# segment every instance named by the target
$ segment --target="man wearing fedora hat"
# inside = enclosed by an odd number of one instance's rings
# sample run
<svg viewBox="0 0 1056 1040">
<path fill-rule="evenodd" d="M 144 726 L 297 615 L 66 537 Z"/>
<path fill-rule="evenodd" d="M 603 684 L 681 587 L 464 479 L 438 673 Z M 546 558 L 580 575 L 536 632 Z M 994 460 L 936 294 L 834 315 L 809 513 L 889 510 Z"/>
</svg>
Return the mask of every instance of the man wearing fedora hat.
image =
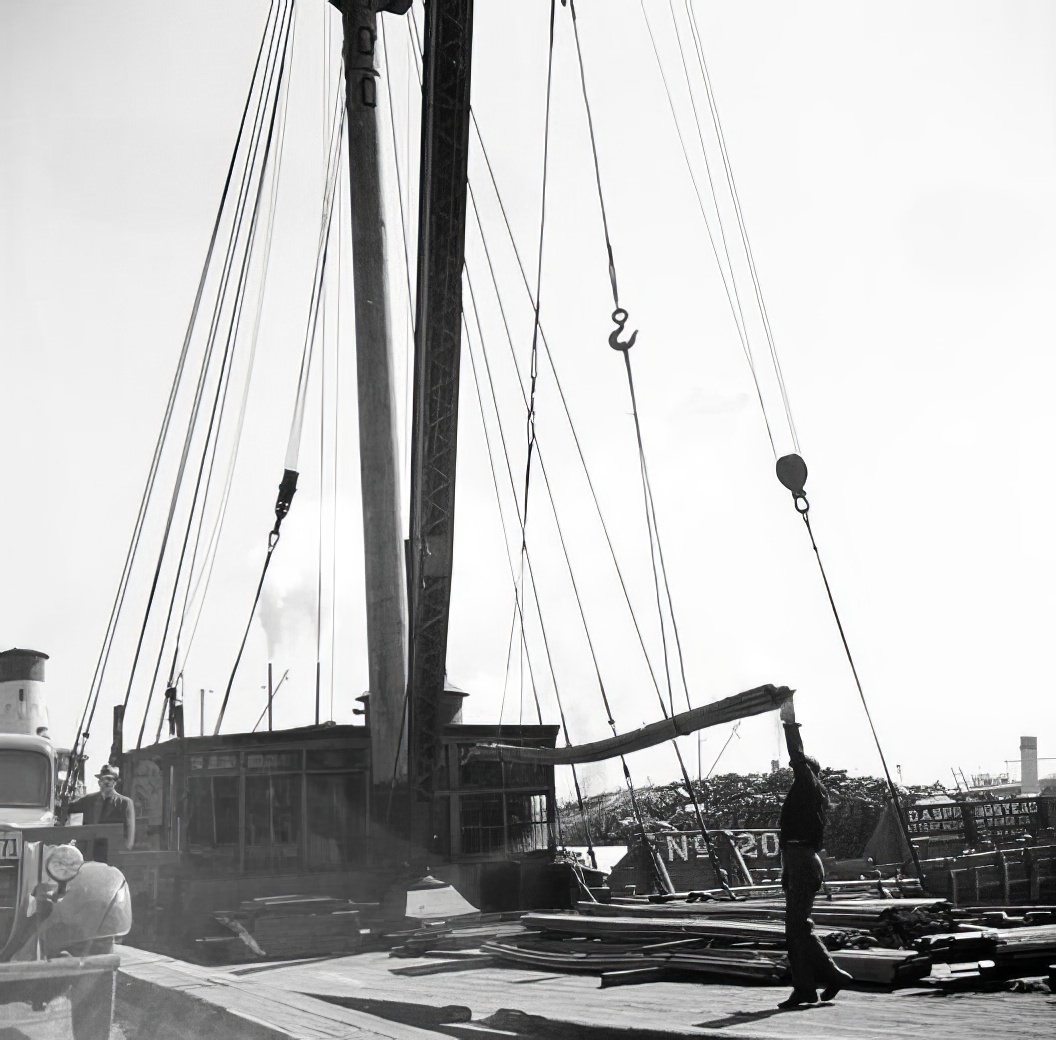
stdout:
<svg viewBox="0 0 1056 1040">
<path fill-rule="evenodd" d="M 135 811 L 132 799 L 117 792 L 116 787 L 121 772 L 115 767 L 105 763 L 96 775 L 100 790 L 69 803 L 68 813 L 82 813 L 84 824 L 100 824 L 123 823 L 126 848 L 131 849 L 134 843 L 135 833 Z"/>
</svg>

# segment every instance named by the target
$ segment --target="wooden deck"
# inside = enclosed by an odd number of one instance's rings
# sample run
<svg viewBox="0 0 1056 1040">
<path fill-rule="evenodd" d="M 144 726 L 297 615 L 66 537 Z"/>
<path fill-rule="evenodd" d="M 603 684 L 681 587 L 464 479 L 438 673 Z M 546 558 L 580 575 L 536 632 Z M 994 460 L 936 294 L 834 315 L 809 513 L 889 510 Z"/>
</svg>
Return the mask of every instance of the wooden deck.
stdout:
<svg viewBox="0 0 1056 1040">
<path fill-rule="evenodd" d="M 359 1040 L 438 1040 L 438 1033 L 304 996 L 292 988 L 277 987 L 251 977 L 247 978 L 122 946 L 117 993 L 117 1018 L 128 1040 L 337 1040 L 344 1037 Z"/>
<path fill-rule="evenodd" d="M 337 1036 L 512 1035 L 593 1040 L 623 1035 L 641 1040 L 695 1036 L 765 1040 L 810 1037 L 871 1040 L 896 1036 L 949 1040 L 981 1035 L 990 1040 L 1033 1040 L 1056 1033 L 1056 995 L 1000 991 L 944 996 L 924 987 L 883 992 L 860 989 L 842 992 L 834 1003 L 781 1012 L 775 1004 L 787 994 L 786 986 L 659 982 L 602 989 L 596 976 L 556 974 L 500 966 L 478 959 L 394 958 L 385 953 L 369 953 L 305 962 L 269 963 L 206 969 L 171 961 L 163 970 L 156 956 L 126 949 L 125 970 L 136 975 L 153 974 L 161 985 L 187 978 L 198 994 L 211 987 L 214 999 L 254 1011 L 253 1017 L 262 1023 L 286 1001 L 286 1014 L 332 1012 L 334 1032 L 290 1032 L 298 1036 Z M 403 1019 L 411 1034 L 378 1027 L 370 1012 Z M 355 1011 L 364 1016 L 340 1021 L 338 1013 Z"/>
</svg>

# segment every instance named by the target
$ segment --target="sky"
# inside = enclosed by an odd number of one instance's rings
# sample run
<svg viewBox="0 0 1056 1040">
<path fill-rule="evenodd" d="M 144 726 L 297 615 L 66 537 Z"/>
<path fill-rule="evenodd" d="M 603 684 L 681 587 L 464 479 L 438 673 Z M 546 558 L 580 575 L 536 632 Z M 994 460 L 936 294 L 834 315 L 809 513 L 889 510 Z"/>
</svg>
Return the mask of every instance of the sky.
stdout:
<svg viewBox="0 0 1056 1040">
<path fill-rule="evenodd" d="M 536 709 L 510 644 L 520 540 L 514 504 L 525 484 L 526 420 L 509 357 L 529 372 L 534 319 L 491 186 L 490 163 L 530 285 L 539 284 L 540 320 L 655 672 L 687 676 L 668 703 L 696 706 L 766 682 L 793 687 L 806 745 L 825 765 L 877 776 L 881 762 L 802 520 L 773 474 L 775 457 L 796 450 L 807 460 L 811 525 L 883 754 L 894 776 L 916 784 L 1014 767 L 1021 735 L 1037 735 L 1042 773 L 1056 772 L 1050 652 L 1056 609 L 1051 446 L 1055 438 L 1052 286 L 1056 280 L 1056 14 L 1049 2 L 643 2 L 580 0 L 576 7 L 591 120 L 587 121 L 569 9 L 558 6 L 544 178 L 549 3 L 476 4 L 472 103 L 485 147 L 472 137 L 469 176 L 485 234 L 470 216 L 466 265 L 499 395 L 512 406 L 502 428 L 511 462 L 490 470 L 480 412 L 494 446 L 499 429 L 472 376 L 484 367 L 474 318 L 463 362 L 449 680 L 468 692 L 466 721 L 536 721 Z M 46 651 L 53 735 L 69 743 L 82 717 L 187 323 L 268 7 L 265 0 L 82 3 L 0 0 L 0 440 L 5 485 L 0 507 L 0 645 Z M 233 684 L 224 730 L 251 728 L 264 708 L 268 661 L 286 681 L 274 700 L 276 726 L 314 721 L 316 657 L 322 658 L 321 717 L 349 723 L 367 685 L 348 232 L 334 250 L 301 455 L 302 480 Z M 290 425 L 315 263 L 339 25 L 323 0 L 300 0 L 273 247 L 241 445 L 209 593 L 181 672 L 189 732 L 211 729 L 238 650 L 263 558 Z M 598 673 L 620 732 L 657 720 L 661 710 L 575 456 L 553 370 L 540 358 L 528 535 L 555 680 L 544 654 L 534 664 L 544 722 L 558 722 L 557 689 L 573 743 L 609 734 Z M 381 113 L 401 446 L 406 451 L 409 330 L 404 242 L 415 211 L 417 108 L 407 18 L 385 17 Z M 686 12 L 694 14 L 796 432 L 793 440 L 758 315 L 747 318 L 756 388 L 708 239 L 707 153 L 728 227 L 733 227 Z M 88 752 L 96 764 L 107 756 L 111 706 L 129 696 L 125 743 L 135 743 L 158 654 L 158 608 L 132 670 L 169 488 L 150 518 L 106 674 Z M 638 337 L 630 354 L 638 416 L 681 654 L 665 668 L 624 356 L 608 348 L 613 306 L 591 146 L 591 124 L 621 302 Z M 766 770 L 781 751 L 776 719 L 765 716 L 682 740 L 689 772 Z M 668 782 L 679 774 L 670 746 L 630 757 L 635 782 Z M 588 644 L 555 533 L 541 467 L 546 466 L 591 637 Z M 620 784 L 613 763 L 581 774 L 588 791 Z M 139 739 L 151 743 L 158 721 L 157 691 Z M 755 298 L 732 240 L 741 300 Z M 689 68 L 700 131 L 684 83 Z"/>
</svg>

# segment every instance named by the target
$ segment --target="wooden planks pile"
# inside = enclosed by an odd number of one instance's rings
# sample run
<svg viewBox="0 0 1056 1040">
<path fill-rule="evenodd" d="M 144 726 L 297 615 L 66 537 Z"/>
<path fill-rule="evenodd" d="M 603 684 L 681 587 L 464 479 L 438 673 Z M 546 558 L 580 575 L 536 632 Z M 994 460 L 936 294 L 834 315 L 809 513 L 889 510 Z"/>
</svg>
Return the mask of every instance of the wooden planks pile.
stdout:
<svg viewBox="0 0 1056 1040">
<path fill-rule="evenodd" d="M 601 974 L 603 986 L 693 975 L 722 977 L 732 980 L 776 981 L 786 975 L 783 901 L 677 901 L 611 904 L 580 903 L 577 912 L 527 913 L 520 920 L 528 934 L 487 941 L 481 949 L 500 961 L 550 970 Z M 1056 923 L 1050 907 L 1012 907 L 1000 913 L 1001 928 L 986 927 L 982 919 L 996 920 L 992 906 L 976 914 L 933 897 L 822 899 L 815 907 L 815 932 L 829 948 L 835 961 L 859 983 L 898 986 L 922 981 L 961 986 L 1016 976 L 1056 960 Z"/>
<path fill-rule="evenodd" d="M 706 901 L 624 902 L 608 904 L 581 902 L 577 904 L 576 911 L 593 916 L 653 917 L 705 916 L 713 919 L 764 920 L 784 922 L 784 897 L 746 901 Z M 951 930 L 953 920 L 959 917 L 967 920 L 969 915 L 955 912 L 947 901 L 932 897 L 876 899 L 858 897 L 816 901 L 812 917 L 816 924 L 841 929 L 874 927 L 885 915 L 889 917 L 896 911 L 920 911 L 941 916 L 951 924 L 945 930 Z"/>
<path fill-rule="evenodd" d="M 577 911 L 484 915 L 387 934 L 391 955 L 428 961 L 389 970 L 396 974 L 417 976 L 469 971 L 490 962 L 555 973 L 598 975 L 604 987 L 659 980 L 707 979 L 740 983 L 773 984 L 787 979 L 783 899 L 651 901 L 645 898 L 616 904 L 580 903 Z M 834 960 L 859 984 L 892 987 L 927 983 L 942 989 L 964 989 L 1014 977 L 1056 960 L 1056 915 L 1053 907 L 958 908 L 931 896 L 877 898 L 871 893 L 821 898 L 815 908 L 815 933 L 829 948 Z"/>
<path fill-rule="evenodd" d="M 482 949 L 500 961 L 551 971 L 583 972 L 601 974 L 603 986 L 642 981 L 672 974 L 690 974 L 760 982 L 777 982 L 787 973 L 787 960 L 781 952 L 730 948 L 714 949 L 707 946 L 707 940 L 699 938 L 644 945 L 626 943 L 614 948 L 612 944 L 595 944 L 589 941 L 565 940 L 559 949 L 536 938 L 525 937 L 513 942 L 488 942 Z"/>
<path fill-rule="evenodd" d="M 739 920 L 728 908 L 710 914 L 701 909 L 709 904 L 699 904 L 697 913 L 679 914 L 669 905 L 662 914 L 649 914 L 647 906 L 625 915 L 610 912 L 627 907 L 600 909 L 591 913 L 530 913 L 521 918 L 524 927 L 540 935 L 505 944 L 489 943 L 483 948 L 499 959 L 523 965 L 545 966 L 550 969 L 601 973 L 604 986 L 688 974 L 776 983 L 788 974 L 783 921 Z M 912 982 L 929 974 L 931 958 L 913 949 L 860 948 L 837 950 L 832 956 L 856 981 L 891 985 Z M 839 946 L 846 936 L 841 930 L 822 927 L 815 932 L 827 944 Z M 608 978 L 608 972 L 629 972 Z"/>
<path fill-rule="evenodd" d="M 351 952 L 359 948 L 362 938 L 360 913 L 356 905 L 345 900 L 318 896 L 283 896 L 250 900 L 241 903 L 236 911 L 221 911 L 214 914 L 214 919 L 232 933 L 228 941 L 236 943 L 243 957 L 247 952 L 257 957 L 284 958 Z M 212 936 L 198 941 L 201 946 L 215 949 L 220 941 Z"/>
</svg>

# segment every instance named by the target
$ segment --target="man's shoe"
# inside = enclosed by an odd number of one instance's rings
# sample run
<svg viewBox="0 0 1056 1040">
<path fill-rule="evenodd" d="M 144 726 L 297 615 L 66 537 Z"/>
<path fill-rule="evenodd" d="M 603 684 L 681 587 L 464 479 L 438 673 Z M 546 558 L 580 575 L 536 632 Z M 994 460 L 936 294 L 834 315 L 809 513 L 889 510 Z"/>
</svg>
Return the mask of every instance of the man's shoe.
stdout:
<svg viewBox="0 0 1056 1040">
<path fill-rule="evenodd" d="M 778 1009 L 791 1009 L 803 1005 L 816 1003 L 818 999 L 816 991 L 802 991 L 794 990 L 788 998 L 777 1005 Z"/>
<path fill-rule="evenodd" d="M 822 991 L 821 996 L 821 1001 L 830 1001 L 834 1000 L 840 990 L 850 982 L 852 981 L 852 976 L 847 972 L 837 968 L 837 973 L 829 983 Z"/>
</svg>

